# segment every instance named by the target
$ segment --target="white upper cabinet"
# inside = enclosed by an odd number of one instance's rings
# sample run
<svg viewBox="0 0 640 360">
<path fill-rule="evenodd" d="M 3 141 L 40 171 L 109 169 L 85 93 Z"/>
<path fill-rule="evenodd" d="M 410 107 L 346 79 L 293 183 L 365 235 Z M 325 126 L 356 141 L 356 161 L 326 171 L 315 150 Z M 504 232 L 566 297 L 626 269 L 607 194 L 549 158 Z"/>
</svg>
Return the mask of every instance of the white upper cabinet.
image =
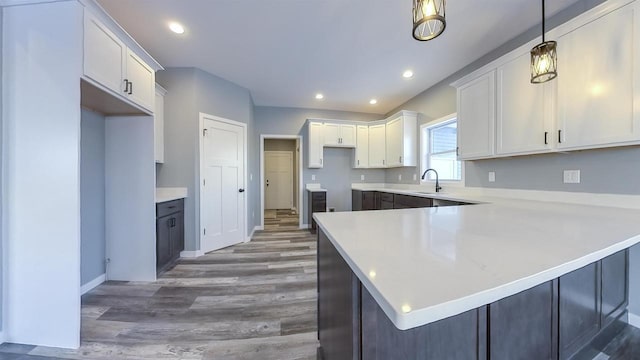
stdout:
<svg viewBox="0 0 640 360">
<path fill-rule="evenodd" d="M 324 124 L 325 127 L 324 132 L 324 146 L 333 147 L 356 147 L 356 126 L 357 125 L 326 122 Z"/>
<path fill-rule="evenodd" d="M 323 138 L 324 124 L 321 122 L 309 121 L 308 124 L 309 139 L 308 164 L 308 168 L 323 168 L 323 150 L 324 142 Z"/>
<path fill-rule="evenodd" d="M 121 93 L 124 89 L 123 80 L 125 77 L 125 61 L 127 49 L 123 42 L 105 26 L 94 16 L 90 12 L 85 12 L 84 31 L 84 74 L 89 78 L 117 93 Z"/>
<path fill-rule="evenodd" d="M 639 39 L 638 3 L 632 3 L 583 25 L 572 31 L 558 37 L 558 125 L 559 149 L 574 149 L 613 146 L 640 140 L 639 106 L 640 101 L 633 99 L 640 96 L 638 86 L 640 82 L 639 65 Z"/>
<path fill-rule="evenodd" d="M 155 163 L 164 163 L 164 98 L 166 94 L 166 90 L 159 85 L 156 84 L 155 89 L 154 121 L 154 133 L 155 155 Z"/>
<path fill-rule="evenodd" d="M 495 98 L 496 94 L 495 89 L 495 70 L 489 72 L 479 76 L 468 82 L 458 86 L 457 92 L 458 120 L 458 143 L 459 151 L 458 155 L 461 160 L 484 158 L 491 157 L 494 153 Z"/>
<path fill-rule="evenodd" d="M 86 7 L 84 14 L 84 78 L 93 85 L 114 95 L 127 103 L 135 105 L 149 113 L 154 112 L 155 92 L 155 71 L 162 68 L 157 62 L 148 56 L 126 33 L 118 35 L 117 23 L 110 27 Z M 144 55 L 150 60 L 153 66 L 143 59 Z"/>
<path fill-rule="evenodd" d="M 501 155 L 520 154 L 549 151 L 555 142 L 553 130 L 553 112 L 554 92 L 557 82 L 553 81 L 542 84 L 531 84 L 530 79 L 530 53 L 526 52 L 503 65 L 497 68 L 497 86 L 496 153 Z"/>
<path fill-rule="evenodd" d="M 392 117 L 386 124 L 386 167 L 417 166 L 417 114 L 412 112 L 404 111 Z"/>
<path fill-rule="evenodd" d="M 369 168 L 369 125 L 357 125 L 356 134 L 355 162 L 354 165 L 355 168 Z"/>
<path fill-rule="evenodd" d="M 147 109 L 154 109 L 155 87 L 155 71 L 133 52 L 127 48 L 126 74 L 127 73 L 126 79 L 128 82 L 129 88 L 127 93 L 132 101 L 142 106 Z"/>
<path fill-rule="evenodd" d="M 386 167 L 386 124 L 382 124 L 369 126 L 369 168 L 382 168 Z"/>
</svg>

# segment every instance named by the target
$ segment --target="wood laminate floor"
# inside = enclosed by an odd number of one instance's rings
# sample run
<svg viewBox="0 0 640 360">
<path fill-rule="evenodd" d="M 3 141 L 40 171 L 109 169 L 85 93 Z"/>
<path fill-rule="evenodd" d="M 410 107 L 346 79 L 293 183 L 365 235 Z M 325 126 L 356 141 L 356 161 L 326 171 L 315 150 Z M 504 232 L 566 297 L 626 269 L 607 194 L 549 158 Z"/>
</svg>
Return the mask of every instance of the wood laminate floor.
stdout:
<svg viewBox="0 0 640 360">
<path fill-rule="evenodd" d="M 283 209 L 271 210 L 265 210 L 264 215 L 264 226 L 266 231 L 273 230 L 295 230 L 299 229 L 299 216 L 296 210 Z"/>
<path fill-rule="evenodd" d="M 154 283 L 106 282 L 82 297 L 81 349 L 71 350 L 10 344 L 0 345 L 0 359 L 16 360 L 39 359 L 234 359 L 316 359 L 317 340 L 316 323 L 316 237 L 306 230 L 266 231 L 256 233 L 251 242 L 216 251 L 195 259 L 181 259 L 175 267 L 165 273 Z"/>
</svg>

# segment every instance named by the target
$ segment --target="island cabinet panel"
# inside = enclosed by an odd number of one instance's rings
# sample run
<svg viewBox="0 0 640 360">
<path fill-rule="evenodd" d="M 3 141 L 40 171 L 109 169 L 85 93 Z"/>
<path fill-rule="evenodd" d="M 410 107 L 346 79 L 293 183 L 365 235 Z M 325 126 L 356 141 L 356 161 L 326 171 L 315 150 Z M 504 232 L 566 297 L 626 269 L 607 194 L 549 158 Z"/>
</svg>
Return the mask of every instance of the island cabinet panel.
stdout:
<svg viewBox="0 0 640 360">
<path fill-rule="evenodd" d="M 601 323 L 603 328 L 609 325 L 617 318 L 625 312 L 628 305 L 628 286 L 629 282 L 628 265 L 628 251 L 621 251 L 602 260 L 601 265 L 602 276 L 601 283 L 602 290 Z"/>
<path fill-rule="evenodd" d="M 424 197 L 396 194 L 394 197 L 394 208 L 397 209 L 410 208 L 414 208 L 431 207 L 433 204 L 433 200 L 429 198 L 424 198 Z"/>
<path fill-rule="evenodd" d="M 600 262 L 596 262 L 562 276 L 559 279 L 559 351 L 561 359 L 567 359 L 589 343 L 600 330 L 600 296 L 601 292 L 599 270 Z"/>
<path fill-rule="evenodd" d="M 324 233 L 319 230 L 318 244 L 318 335 L 321 345 L 321 354 L 324 359 L 360 359 L 360 283 L 358 279 Z"/>
<path fill-rule="evenodd" d="M 400 330 L 396 328 L 364 286 L 361 290 L 362 332 L 362 359 L 373 360 L 418 359 L 432 360 L 438 359 L 459 360 L 486 359 L 486 308 L 482 307 L 423 326 L 407 330 Z"/>
<path fill-rule="evenodd" d="M 507 360 L 511 359 L 532 360 L 554 360 L 558 358 L 557 326 L 558 322 L 557 302 L 558 298 L 557 281 L 555 280 L 537 286 L 493 303 L 488 306 L 489 331 L 488 335 L 489 347 L 489 358 L 493 360 Z"/>
<path fill-rule="evenodd" d="M 384 210 L 387 209 L 393 209 L 394 207 L 394 194 L 390 193 L 384 193 L 384 192 L 380 194 L 380 209 Z"/>
<path fill-rule="evenodd" d="M 352 190 L 352 211 L 375 210 L 380 210 L 380 193 L 376 191 L 370 191 Z"/>
</svg>

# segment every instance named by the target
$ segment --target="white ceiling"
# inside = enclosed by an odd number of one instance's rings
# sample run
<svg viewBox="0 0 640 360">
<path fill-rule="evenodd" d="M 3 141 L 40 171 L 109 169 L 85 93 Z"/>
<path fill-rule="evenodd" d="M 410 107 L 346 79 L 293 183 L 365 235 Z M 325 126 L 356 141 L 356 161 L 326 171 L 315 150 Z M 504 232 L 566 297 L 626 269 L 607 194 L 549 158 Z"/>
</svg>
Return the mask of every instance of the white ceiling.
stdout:
<svg viewBox="0 0 640 360">
<path fill-rule="evenodd" d="M 249 89 L 256 105 L 327 109 L 380 113 L 389 111 L 526 30 L 539 23 L 541 2 L 534 0 L 451 0 L 447 2 L 447 27 L 443 35 L 429 42 L 418 42 L 412 38 L 412 0 L 97 0 L 164 67 L 197 67 Z M 556 0 L 547 2 L 548 16 L 580 0 Z M 173 34 L 167 27 L 168 21 L 180 21 L 187 31 L 182 35 Z M 405 69 L 412 69 L 416 75 L 407 81 L 401 75 Z M 318 91 L 326 96 L 322 102 L 313 98 Z M 378 105 L 369 105 L 370 98 L 378 99 Z"/>
</svg>

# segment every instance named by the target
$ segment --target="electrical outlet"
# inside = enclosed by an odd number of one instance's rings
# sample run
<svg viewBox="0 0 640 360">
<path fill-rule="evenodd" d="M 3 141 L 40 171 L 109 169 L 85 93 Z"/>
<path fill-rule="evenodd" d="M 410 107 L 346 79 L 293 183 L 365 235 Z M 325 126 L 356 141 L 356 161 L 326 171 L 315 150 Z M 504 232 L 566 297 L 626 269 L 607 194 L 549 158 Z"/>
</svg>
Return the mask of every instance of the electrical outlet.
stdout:
<svg viewBox="0 0 640 360">
<path fill-rule="evenodd" d="M 360 177 L 360 180 L 363 181 L 365 180 L 365 176 L 363 173 Z"/>
<path fill-rule="evenodd" d="M 495 171 L 494 173 L 493 171 L 488 173 L 488 181 L 491 182 L 495 182 Z"/>
<path fill-rule="evenodd" d="M 402 181 L 402 174 L 398 174 L 398 181 Z"/>
<path fill-rule="evenodd" d="M 314 181 L 316 180 L 316 176 L 314 173 L 311 177 L 311 180 Z"/>
<path fill-rule="evenodd" d="M 563 182 L 566 183 L 577 184 L 581 182 L 580 179 L 580 170 L 564 170 L 563 175 Z"/>
</svg>

